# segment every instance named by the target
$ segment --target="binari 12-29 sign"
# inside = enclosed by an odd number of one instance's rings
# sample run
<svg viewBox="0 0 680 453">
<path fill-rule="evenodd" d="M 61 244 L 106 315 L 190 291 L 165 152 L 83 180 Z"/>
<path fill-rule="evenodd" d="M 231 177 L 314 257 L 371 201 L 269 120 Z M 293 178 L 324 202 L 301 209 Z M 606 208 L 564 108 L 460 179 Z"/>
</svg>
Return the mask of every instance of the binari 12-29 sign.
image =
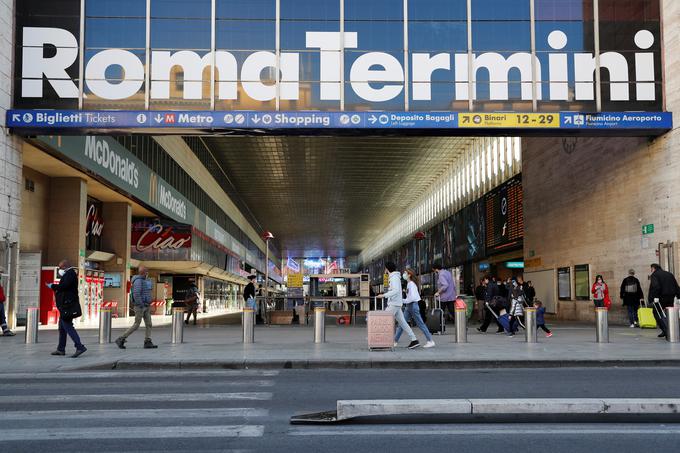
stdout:
<svg viewBox="0 0 680 453">
<path fill-rule="evenodd" d="M 84 67 L 84 77 L 87 88 L 94 96 L 106 100 L 124 100 L 138 96 L 146 79 L 150 81 L 150 100 L 171 100 L 172 69 L 180 68 L 183 73 L 183 99 L 202 100 L 205 69 L 214 65 L 219 77 L 216 81 L 218 100 L 237 100 L 241 90 L 254 100 L 264 102 L 274 100 L 279 95 L 281 100 L 300 100 L 300 53 L 259 51 L 249 54 L 239 66 L 234 53 L 222 50 L 200 54 L 189 50 L 150 50 L 150 74 L 146 73 L 145 61 L 131 51 L 117 48 L 88 52 Z M 452 72 L 455 100 L 473 99 L 506 101 L 510 99 L 509 90 L 511 73 L 518 73 L 522 100 L 532 100 L 535 94 L 538 100 L 561 101 L 594 101 L 596 96 L 594 83 L 598 57 L 591 52 L 569 53 L 564 50 L 568 42 L 567 33 L 557 29 L 547 35 L 547 44 L 551 51 L 534 56 L 528 51 L 503 54 L 495 52 L 449 53 L 412 52 L 408 80 L 412 100 L 432 101 L 434 73 Z M 21 82 L 21 99 L 44 98 L 45 80 L 61 99 L 79 98 L 80 87 L 69 74 L 79 62 L 79 44 L 76 36 L 66 29 L 47 27 L 22 27 Z M 655 76 L 660 62 L 651 49 L 656 40 L 651 30 L 639 29 L 630 39 L 630 45 L 638 48 L 636 52 L 607 51 L 599 55 L 599 63 L 609 74 L 608 101 L 658 101 Z M 406 80 L 404 65 L 392 54 L 385 52 L 364 52 L 349 65 L 348 82 L 357 97 L 365 101 L 377 103 L 393 100 L 404 93 Z M 359 48 L 361 36 L 356 32 L 341 32 L 311 31 L 305 33 L 306 48 L 320 53 L 320 100 L 341 100 L 341 50 Z M 480 71 L 489 72 L 489 91 L 481 93 L 476 86 Z M 262 79 L 262 74 L 272 74 L 279 63 L 280 85 Z M 112 72 L 123 75 L 121 80 L 107 77 Z M 549 74 L 549 80 L 541 80 L 542 74 Z M 574 92 L 570 93 L 571 80 Z"/>
</svg>

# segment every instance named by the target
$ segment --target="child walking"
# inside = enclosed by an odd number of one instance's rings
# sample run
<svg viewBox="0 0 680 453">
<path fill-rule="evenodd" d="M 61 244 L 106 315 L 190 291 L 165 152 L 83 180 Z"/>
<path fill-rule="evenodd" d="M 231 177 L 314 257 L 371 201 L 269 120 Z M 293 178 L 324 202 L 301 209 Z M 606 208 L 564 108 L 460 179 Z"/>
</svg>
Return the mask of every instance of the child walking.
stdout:
<svg viewBox="0 0 680 453">
<path fill-rule="evenodd" d="M 540 328 L 546 333 L 546 337 L 550 337 L 553 335 L 550 329 L 546 328 L 544 316 L 545 314 L 545 309 L 541 301 L 536 301 L 534 304 L 536 308 L 536 315 L 537 329 Z"/>
</svg>

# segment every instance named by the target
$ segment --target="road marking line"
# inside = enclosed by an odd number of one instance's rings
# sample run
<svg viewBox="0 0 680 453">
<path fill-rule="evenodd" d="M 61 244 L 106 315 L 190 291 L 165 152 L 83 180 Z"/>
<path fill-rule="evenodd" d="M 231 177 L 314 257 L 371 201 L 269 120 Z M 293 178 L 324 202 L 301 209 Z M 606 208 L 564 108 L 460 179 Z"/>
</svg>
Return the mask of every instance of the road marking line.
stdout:
<svg viewBox="0 0 680 453">
<path fill-rule="evenodd" d="M 214 370 L 196 371 L 198 370 L 185 371 L 180 369 L 171 371 L 127 371 L 77 372 L 70 371 L 43 373 L 0 373 L 0 379 L 5 380 L 10 380 L 14 379 L 18 380 L 41 379 L 50 380 L 91 379 L 111 379 L 167 377 L 206 377 L 210 378 L 217 377 L 255 377 L 259 376 L 266 377 L 278 376 L 281 373 L 277 370 Z"/>
<path fill-rule="evenodd" d="M 238 392 L 234 393 L 197 393 L 149 394 L 103 394 L 99 395 L 95 394 L 77 395 L 24 395 L 0 396 L 0 404 L 55 403 L 114 402 L 161 402 L 184 401 L 198 402 L 213 401 L 250 400 L 272 400 L 273 394 L 269 392 Z"/>
<path fill-rule="evenodd" d="M 266 417 L 269 413 L 269 409 L 249 408 L 205 408 L 203 409 L 136 409 L 114 410 L 65 410 L 43 411 L 6 411 L 0 412 L 0 420 L 6 421 L 13 420 L 42 420 L 65 419 L 118 419 L 122 418 L 129 419 L 178 418 L 192 419 L 197 418 L 236 417 Z"/>
<path fill-rule="evenodd" d="M 72 441 L 83 440 L 114 439 L 118 440 L 125 439 L 150 439 L 173 438 L 202 438 L 209 437 L 213 438 L 228 437 L 262 437 L 264 433 L 264 425 L 223 425 L 219 426 L 182 426 L 160 427 L 117 427 L 113 429 L 109 427 L 86 428 L 88 427 L 68 428 L 13 429 L 0 429 L 0 438 L 5 442 L 17 441 L 56 440 L 68 440 Z"/>
<path fill-rule="evenodd" d="M 55 385 L 54 383 L 39 381 L 40 382 L 18 383 L 3 383 L 0 387 L 0 391 L 5 389 L 10 390 L 37 390 L 41 388 L 55 390 L 71 389 L 102 388 L 105 384 L 98 382 L 61 382 Z M 234 387 L 238 386 L 249 387 L 273 387 L 276 383 L 272 380 L 255 379 L 257 380 L 231 381 L 223 381 L 211 383 L 213 387 L 220 386 L 225 386 Z M 128 381 L 131 387 L 138 388 L 158 388 L 159 382 L 147 380 L 149 381 Z M 162 384 L 164 388 L 175 387 L 186 388 L 187 384 L 185 381 L 169 381 Z"/>
</svg>

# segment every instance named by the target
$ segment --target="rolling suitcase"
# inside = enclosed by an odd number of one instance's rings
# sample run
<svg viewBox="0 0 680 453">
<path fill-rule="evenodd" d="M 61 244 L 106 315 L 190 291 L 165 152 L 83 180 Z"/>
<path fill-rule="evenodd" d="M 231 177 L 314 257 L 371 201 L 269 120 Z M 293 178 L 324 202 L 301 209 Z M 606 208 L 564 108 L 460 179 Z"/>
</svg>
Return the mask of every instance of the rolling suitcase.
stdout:
<svg viewBox="0 0 680 453">
<path fill-rule="evenodd" d="M 444 313 L 441 307 L 441 302 L 439 296 L 435 296 L 434 299 L 434 306 L 427 314 L 426 321 L 426 325 L 431 334 L 435 334 L 442 335 L 445 331 Z"/>
<path fill-rule="evenodd" d="M 500 315 L 500 316 L 496 314 L 494 310 L 493 311 L 487 302 L 486 304 L 487 309 L 493 314 L 493 315 L 506 332 L 506 333 L 510 333 L 511 332 L 510 327 L 510 321 L 509 316 L 506 312 Z"/>
<path fill-rule="evenodd" d="M 368 312 L 367 319 L 367 340 L 369 350 L 388 349 L 393 349 L 394 345 L 395 327 L 395 319 L 392 313 L 384 311 L 384 299 L 382 299 L 382 306 L 383 310 L 377 310 L 377 299 L 375 306 L 376 310 Z"/>
<path fill-rule="evenodd" d="M 653 308 L 647 306 L 646 301 L 644 301 L 644 307 L 640 307 L 637 312 L 639 325 L 640 328 L 646 328 L 655 329 L 657 326 L 656 320 L 654 314 Z"/>
<path fill-rule="evenodd" d="M 653 303 L 654 310 L 655 310 L 658 316 L 658 323 L 657 321 L 658 326 L 663 332 L 667 332 L 666 315 L 664 308 L 663 308 L 658 300 L 655 300 Z"/>
</svg>

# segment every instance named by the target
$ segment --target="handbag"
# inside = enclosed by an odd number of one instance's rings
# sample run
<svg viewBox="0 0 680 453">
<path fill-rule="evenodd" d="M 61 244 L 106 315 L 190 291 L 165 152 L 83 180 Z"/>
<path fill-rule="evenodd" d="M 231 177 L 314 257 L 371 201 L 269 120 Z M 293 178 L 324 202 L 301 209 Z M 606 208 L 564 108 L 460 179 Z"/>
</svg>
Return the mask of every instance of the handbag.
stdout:
<svg viewBox="0 0 680 453">
<path fill-rule="evenodd" d="M 78 300 L 69 300 L 65 301 L 59 309 L 60 315 L 63 319 L 70 320 L 75 319 L 82 316 L 82 310 L 80 304 Z"/>
</svg>

